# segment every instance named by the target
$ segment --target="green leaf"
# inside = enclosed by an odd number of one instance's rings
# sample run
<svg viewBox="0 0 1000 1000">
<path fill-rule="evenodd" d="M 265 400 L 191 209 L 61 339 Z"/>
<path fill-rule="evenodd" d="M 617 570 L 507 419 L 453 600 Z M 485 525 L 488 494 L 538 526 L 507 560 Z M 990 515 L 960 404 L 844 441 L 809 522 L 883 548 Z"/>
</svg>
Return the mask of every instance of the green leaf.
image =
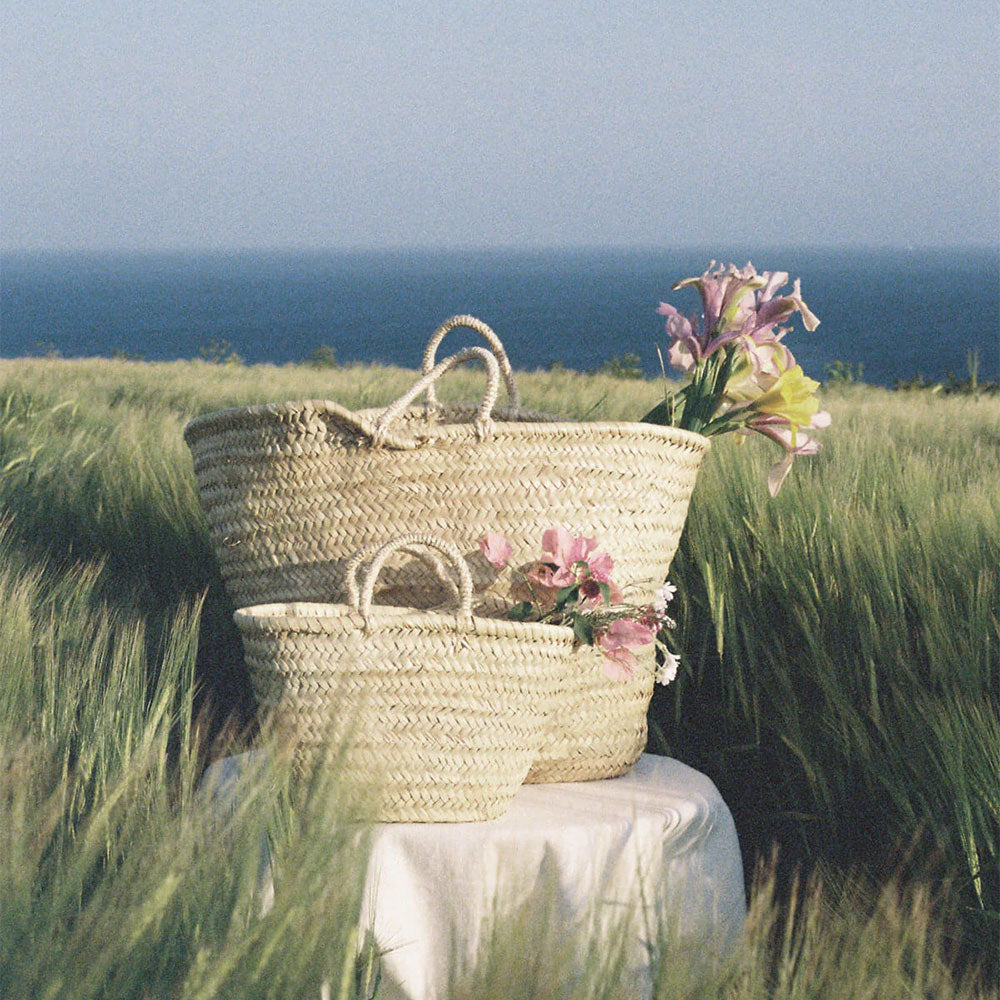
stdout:
<svg viewBox="0 0 1000 1000">
<path fill-rule="evenodd" d="M 515 621 L 527 621 L 530 617 L 532 613 L 532 604 L 528 601 L 523 601 L 514 605 L 508 610 L 507 615 L 508 619 Z"/>
<path fill-rule="evenodd" d="M 574 616 L 573 627 L 574 634 L 579 641 L 588 645 L 594 645 L 594 636 L 593 627 L 588 619 L 581 615 Z"/>
<path fill-rule="evenodd" d="M 572 601 L 575 601 L 578 595 L 578 584 L 575 584 L 559 589 L 556 594 L 556 605 L 561 608 Z"/>
<path fill-rule="evenodd" d="M 611 596 L 610 585 L 602 581 L 598 582 L 599 589 L 605 604 L 611 604 Z"/>
<path fill-rule="evenodd" d="M 665 400 L 659 403 L 655 406 L 642 417 L 640 422 L 643 422 L 660 425 L 669 425 L 669 420 L 670 408 Z"/>
</svg>

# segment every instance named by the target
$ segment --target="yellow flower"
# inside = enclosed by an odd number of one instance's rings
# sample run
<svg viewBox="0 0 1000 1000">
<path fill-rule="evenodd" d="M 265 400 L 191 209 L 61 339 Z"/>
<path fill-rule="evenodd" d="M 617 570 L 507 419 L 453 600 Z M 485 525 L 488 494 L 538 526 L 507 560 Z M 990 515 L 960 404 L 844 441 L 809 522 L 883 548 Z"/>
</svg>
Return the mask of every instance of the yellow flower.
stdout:
<svg viewBox="0 0 1000 1000">
<path fill-rule="evenodd" d="M 814 393 L 819 386 L 818 382 L 804 375 L 801 366 L 795 365 L 781 373 L 776 382 L 752 403 L 752 408 L 761 413 L 781 418 L 789 423 L 793 429 L 803 426 L 808 426 L 819 409 L 819 402 Z"/>
</svg>

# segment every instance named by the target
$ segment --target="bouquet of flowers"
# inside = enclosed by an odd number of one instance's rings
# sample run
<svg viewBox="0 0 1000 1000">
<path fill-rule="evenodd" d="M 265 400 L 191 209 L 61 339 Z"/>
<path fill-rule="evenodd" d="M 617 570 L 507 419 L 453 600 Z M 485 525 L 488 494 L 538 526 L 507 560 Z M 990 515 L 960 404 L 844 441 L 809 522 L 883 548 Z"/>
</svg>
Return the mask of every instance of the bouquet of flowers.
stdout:
<svg viewBox="0 0 1000 1000">
<path fill-rule="evenodd" d="M 506 571 L 505 590 L 514 602 L 507 610 L 507 617 L 513 620 L 565 625 L 572 628 L 578 642 L 598 647 L 603 653 L 606 674 L 615 679 L 631 677 L 638 663 L 633 649 L 655 642 L 662 655 L 662 662 L 657 672 L 657 681 L 667 685 L 676 675 L 680 657 L 668 644 L 668 632 L 677 626 L 667 614 L 667 607 L 676 590 L 669 582 L 658 589 L 651 604 L 641 606 L 625 603 L 620 589 L 612 579 L 613 561 L 607 553 L 599 551 L 597 539 L 573 534 L 563 526 L 554 526 L 543 532 L 541 557 L 518 568 L 509 566 L 513 551 L 510 541 L 496 532 L 488 531 L 480 541 L 479 548 L 486 561 L 499 571 Z"/>
<path fill-rule="evenodd" d="M 790 279 L 787 272 L 757 272 L 749 262 L 742 270 L 732 265 L 717 267 L 713 260 L 703 275 L 675 282 L 674 290 L 693 285 L 702 296 L 702 316 L 684 317 L 672 304 L 661 303 L 657 312 L 665 316 L 671 343 L 668 354 L 672 366 L 690 375 L 689 381 L 678 391 L 668 391 L 664 400 L 642 418 L 646 422 L 679 427 L 708 436 L 733 431 L 745 435 L 756 431 L 780 445 L 785 456 L 770 469 L 768 484 L 772 497 L 777 494 L 796 456 L 816 454 L 821 444 L 804 431 L 828 427 L 831 415 L 820 409 L 815 393 L 820 383 L 806 377 L 782 339 L 789 329 L 778 325 L 800 312 L 806 330 L 813 331 L 820 323 L 803 301 L 799 278 L 794 281 L 791 294 L 778 294 Z"/>
</svg>

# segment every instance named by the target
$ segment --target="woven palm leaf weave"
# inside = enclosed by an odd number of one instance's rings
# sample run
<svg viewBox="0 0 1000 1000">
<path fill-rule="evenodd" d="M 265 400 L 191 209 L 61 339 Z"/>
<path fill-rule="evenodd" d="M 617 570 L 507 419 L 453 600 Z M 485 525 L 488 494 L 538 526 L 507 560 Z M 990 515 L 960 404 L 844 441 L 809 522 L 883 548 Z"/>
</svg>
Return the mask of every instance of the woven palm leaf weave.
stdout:
<svg viewBox="0 0 1000 1000">
<path fill-rule="evenodd" d="M 351 576 L 365 556 L 371 556 L 360 591 L 353 587 L 349 604 L 288 603 L 244 608 L 235 613 L 255 691 L 270 719 L 305 751 L 346 741 L 344 762 L 351 773 L 376 787 L 380 821 L 451 822 L 493 819 L 505 811 L 537 755 L 552 698 L 564 675 L 563 663 L 573 655 L 573 635 L 567 627 L 481 618 L 471 614 L 472 580 L 459 551 L 444 541 L 412 533 L 360 554 L 351 568 Z M 421 545 L 436 548 L 459 570 L 461 598 L 458 613 L 371 605 L 373 585 L 386 559 L 397 550 Z"/>
</svg>

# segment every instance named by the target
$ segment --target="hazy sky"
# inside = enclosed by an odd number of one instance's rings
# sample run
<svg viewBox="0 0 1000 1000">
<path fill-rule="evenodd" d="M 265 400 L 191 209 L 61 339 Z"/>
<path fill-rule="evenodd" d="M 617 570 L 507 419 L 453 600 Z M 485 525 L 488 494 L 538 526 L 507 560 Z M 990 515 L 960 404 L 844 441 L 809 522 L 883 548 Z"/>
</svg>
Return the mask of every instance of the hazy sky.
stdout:
<svg viewBox="0 0 1000 1000">
<path fill-rule="evenodd" d="M 764 3 L 522 0 L 412 3 L 205 0 L 189 2 L 11 0 L 0 15 L 2 248 L 297 247 L 816 244 L 918 245 L 997 244 L 1000 227 L 1000 38 L 996 3 L 941 0 L 876 3 L 804 0 Z"/>
</svg>

